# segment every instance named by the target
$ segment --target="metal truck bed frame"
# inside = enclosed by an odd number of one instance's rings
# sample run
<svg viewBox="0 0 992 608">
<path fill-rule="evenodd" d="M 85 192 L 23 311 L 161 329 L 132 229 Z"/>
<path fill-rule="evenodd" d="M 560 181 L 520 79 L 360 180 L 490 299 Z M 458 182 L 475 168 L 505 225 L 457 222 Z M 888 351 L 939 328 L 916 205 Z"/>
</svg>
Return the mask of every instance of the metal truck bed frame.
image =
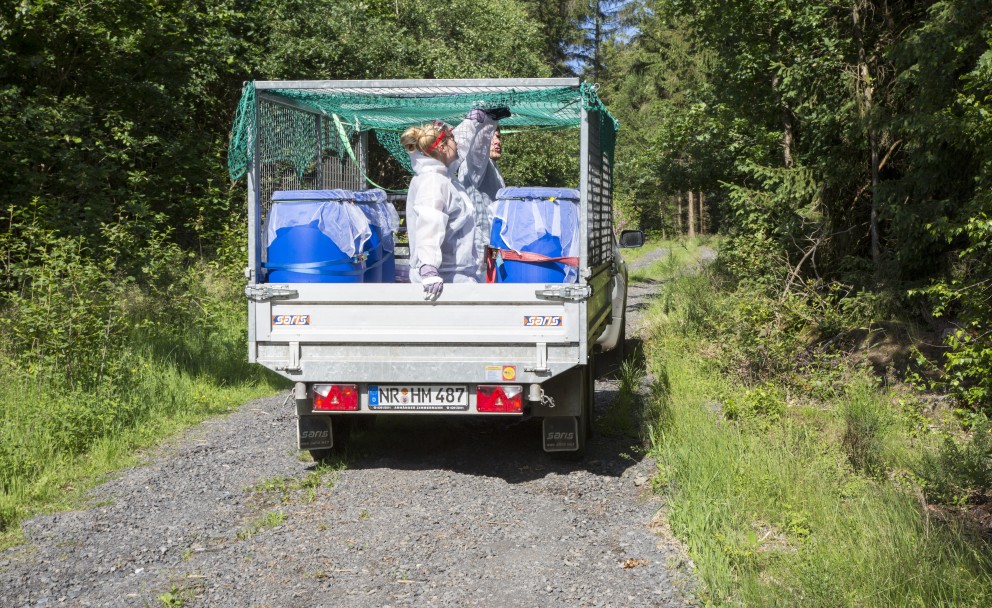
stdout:
<svg viewBox="0 0 992 608">
<path fill-rule="evenodd" d="M 580 86 L 579 79 L 538 79 L 311 81 L 256 81 L 256 116 L 259 123 L 289 114 L 295 127 L 311 133 L 318 152 L 316 166 L 300 175 L 285 158 L 276 137 L 266 137 L 266 129 L 258 129 L 248 176 L 249 263 L 247 268 L 249 305 L 249 359 L 297 382 L 424 382 L 443 371 L 443 382 L 484 382 L 487 363 L 516 366 L 518 383 L 542 383 L 574 367 L 586 364 L 597 336 L 610 321 L 614 246 L 612 220 L 610 155 L 601 147 L 598 111 L 582 109 L 580 130 L 580 269 L 578 285 L 447 284 L 439 302 L 424 302 L 419 284 L 272 284 L 264 282 L 264 227 L 273 191 L 291 189 L 362 189 L 367 165 L 368 140 L 365 132 L 351 143 L 357 163 L 336 154 L 338 133 L 319 110 L 275 93 L 276 89 L 328 90 L 399 96 L 493 93 Z M 310 326 L 274 326 L 275 315 L 310 314 Z M 525 316 L 561 320 L 558 326 L 527 326 Z"/>
</svg>

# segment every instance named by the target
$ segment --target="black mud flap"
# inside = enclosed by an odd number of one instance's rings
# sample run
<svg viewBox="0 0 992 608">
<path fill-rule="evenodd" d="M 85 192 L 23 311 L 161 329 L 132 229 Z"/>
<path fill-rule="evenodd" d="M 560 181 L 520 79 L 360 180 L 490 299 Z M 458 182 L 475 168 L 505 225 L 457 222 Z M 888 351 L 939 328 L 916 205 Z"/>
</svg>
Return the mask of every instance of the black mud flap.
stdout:
<svg viewBox="0 0 992 608">
<path fill-rule="evenodd" d="M 543 446 L 545 452 L 566 452 L 579 450 L 578 426 L 578 418 L 571 416 L 564 416 L 560 417 L 544 417 L 543 422 Z"/>
<path fill-rule="evenodd" d="M 298 419 L 298 441 L 300 450 L 328 449 L 333 447 L 333 438 L 331 417 L 326 415 L 318 416 L 311 416 L 301 415 Z"/>
</svg>

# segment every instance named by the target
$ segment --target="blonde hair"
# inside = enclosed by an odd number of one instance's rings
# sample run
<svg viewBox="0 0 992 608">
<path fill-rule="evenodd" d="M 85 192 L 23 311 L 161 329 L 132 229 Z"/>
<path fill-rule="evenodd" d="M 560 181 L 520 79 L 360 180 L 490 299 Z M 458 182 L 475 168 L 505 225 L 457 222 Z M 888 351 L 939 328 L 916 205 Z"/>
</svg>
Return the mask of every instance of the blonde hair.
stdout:
<svg viewBox="0 0 992 608">
<path fill-rule="evenodd" d="M 401 145 L 409 152 L 420 152 L 436 158 L 438 151 L 437 147 L 428 153 L 428 150 L 438 138 L 442 132 L 442 128 L 435 124 L 428 124 L 424 125 L 411 127 L 404 131 L 400 138 Z M 446 136 L 451 137 L 450 130 Z"/>
</svg>

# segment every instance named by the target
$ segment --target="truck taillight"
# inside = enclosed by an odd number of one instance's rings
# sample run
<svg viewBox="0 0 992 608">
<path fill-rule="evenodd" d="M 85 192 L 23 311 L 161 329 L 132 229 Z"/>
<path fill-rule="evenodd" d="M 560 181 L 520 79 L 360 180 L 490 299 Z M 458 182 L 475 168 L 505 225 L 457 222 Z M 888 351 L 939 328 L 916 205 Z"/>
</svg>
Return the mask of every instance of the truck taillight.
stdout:
<svg viewBox="0 0 992 608">
<path fill-rule="evenodd" d="M 521 413 L 523 409 L 523 387 L 519 385 L 477 385 L 476 408 L 478 412 L 501 413 Z"/>
<path fill-rule="evenodd" d="M 355 411 L 359 409 L 358 387 L 354 384 L 318 384 L 313 386 L 313 411 Z"/>
</svg>

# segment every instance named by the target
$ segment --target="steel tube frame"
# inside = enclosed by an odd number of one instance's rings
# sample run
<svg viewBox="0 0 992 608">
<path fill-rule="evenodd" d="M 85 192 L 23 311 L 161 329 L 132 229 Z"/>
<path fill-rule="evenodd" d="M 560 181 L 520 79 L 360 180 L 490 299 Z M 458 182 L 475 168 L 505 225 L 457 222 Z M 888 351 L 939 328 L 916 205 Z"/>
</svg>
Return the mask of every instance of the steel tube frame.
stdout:
<svg viewBox="0 0 992 608">
<path fill-rule="evenodd" d="M 553 88 L 579 86 L 581 82 L 579 78 L 544 78 L 540 79 L 525 79 L 527 84 L 521 84 L 522 79 L 420 79 L 398 80 L 366 80 L 362 81 L 342 80 L 255 81 L 256 91 L 275 89 L 384 89 L 426 88 L 435 90 L 449 88 L 500 88 L 508 90 L 538 90 L 544 88 Z"/>
</svg>

